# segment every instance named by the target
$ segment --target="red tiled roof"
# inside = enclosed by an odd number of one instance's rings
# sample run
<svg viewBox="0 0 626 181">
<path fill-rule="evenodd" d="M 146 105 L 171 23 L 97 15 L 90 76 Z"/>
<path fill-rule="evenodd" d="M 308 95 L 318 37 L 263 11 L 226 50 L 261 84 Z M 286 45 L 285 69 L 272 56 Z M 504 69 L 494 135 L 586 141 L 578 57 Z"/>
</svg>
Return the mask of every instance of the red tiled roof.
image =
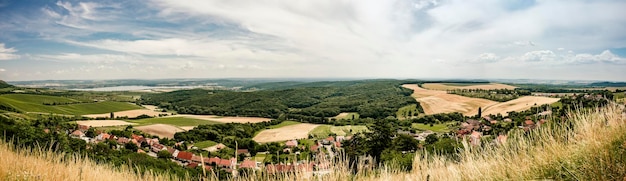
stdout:
<svg viewBox="0 0 626 181">
<path fill-rule="evenodd" d="M 315 144 L 316 145 L 312 145 L 310 148 L 311 151 L 317 151 L 319 147 L 319 145 Z"/>
<path fill-rule="evenodd" d="M 196 168 L 198 165 L 198 163 L 194 163 L 196 162 L 192 163 L 191 163 L 187 165 L 187 167 L 192 168 Z"/>
<path fill-rule="evenodd" d="M 525 125 L 534 125 L 535 123 L 531 120 L 527 120 L 523 123 L 525 123 Z"/>
<path fill-rule="evenodd" d="M 77 136 L 81 136 L 85 134 L 83 132 L 79 130 L 75 130 L 75 131 L 71 133 L 72 135 Z"/>
<path fill-rule="evenodd" d="M 293 147 L 297 146 L 297 141 L 295 140 L 290 140 L 285 143 L 285 145 L 289 147 Z"/>
<path fill-rule="evenodd" d="M 217 164 L 222 160 L 218 157 L 212 157 L 214 158 L 210 158 L 208 162 L 210 164 L 214 163 Z"/>
<path fill-rule="evenodd" d="M 327 138 L 325 139 L 329 141 L 334 141 L 335 140 L 334 137 L 330 136 Z"/>
<path fill-rule="evenodd" d="M 335 146 L 339 148 L 341 147 L 341 142 L 335 142 Z"/>
<path fill-rule="evenodd" d="M 230 167 L 232 165 L 231 160 L 225 159 L 221 159 L 219 163 L 218 164 L 218 165 L 223 166 Z"/>
<path fill-rule="evenodd" d="M 177 158 L 185 160 L 191 160 L 193 156 L 193 153 L 184 151 L 180 151 L 177 156 Z"/>
<path fill-rule="evenodd" d="M 237 152 L 237 154 L 242 154 L 249 153 L 248 149 L 238 149 Z"/>
<path fill-rule="evenodd" d="M 202 160 L 200 156 L 193 155 L 191 159 L 192 161 L 200 163 L 201 161 L 202 163 Z"/>
<path fill-rule="evenodd" d="M 256 167 L 256 163 L 254 161 L 250 160 L 245 160 L 240 164 L 240 168 L 254 168 Z"/>
</svg>

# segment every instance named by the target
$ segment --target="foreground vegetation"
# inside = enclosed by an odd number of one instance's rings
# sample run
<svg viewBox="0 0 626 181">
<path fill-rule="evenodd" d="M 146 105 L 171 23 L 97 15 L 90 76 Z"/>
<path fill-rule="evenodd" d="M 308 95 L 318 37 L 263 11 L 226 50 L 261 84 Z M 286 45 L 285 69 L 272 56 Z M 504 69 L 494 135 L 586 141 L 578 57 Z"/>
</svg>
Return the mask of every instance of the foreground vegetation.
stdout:
<svg viewBox="0 0 626 181">
<path fill-rule="evenodd" d="M 623 180 L 626 172 L 626 119 L 623 106 L 611 105 L 604 108 L 594 110 L 580 111 L 570 114 L 565 122 L 552 122 L 545 126 L 530 132 L 517 131 L 509 134 L 509 140 L 499 146 L 485 144 L 483 147 L 470 146 L 467 142 L 463 142 L 464 150 L 453 157 L 417 152 L 412 159 L 413 170 L 403 171 L 392 164 L 382 165 L 378 170 L 362 162 L 351 168 L 348 159 L 338 159 L 331 166 L 332 173 L 315 177 L 303 177 L 302 173 L 290 173 L 271 176 L 260 172 L 254 172 L 234 179 L 239 180 L 378 180 L 525 180 L 547 179 L 568 180 Z M 0 178 L 12 180 L 166 180 L 173 179 L 168 176 L 149 174 L 135 174 L 126 167 L 114 168 L 74 156 L 70 157 L 59 156 L 47 150 L 32 150 L 19 147 L 17 149 L 5 142 L 1 142 L 0 151 L 2 162 L 0 169 Z M 216 176 L 208 178 L 212 180 L 217 180 Z"/>
</svg>

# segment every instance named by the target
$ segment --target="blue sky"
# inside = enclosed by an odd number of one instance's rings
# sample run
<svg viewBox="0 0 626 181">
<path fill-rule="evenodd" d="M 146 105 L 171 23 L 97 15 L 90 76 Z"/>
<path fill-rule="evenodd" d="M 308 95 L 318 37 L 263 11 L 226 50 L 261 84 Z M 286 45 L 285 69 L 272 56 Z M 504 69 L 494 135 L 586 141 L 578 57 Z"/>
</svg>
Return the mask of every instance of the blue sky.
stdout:
<svg viewBox="0 0 626 181">
<path fill-rule="evenodd" d="M 532 79 L 599 80 L 626 81 L 626 1 L 590 1 L 462 0 L 329 0 L 295 1 L 262 0 L 250 1 L 236 0 L 220 1 L 210 0 L 194 1 L 190 0 L 64 1 L 24 0 L 0 0 L 0 79 L 11 81 L 57 79 L 103 79 L 214 78 L 451 78 Z"/>
</svg>

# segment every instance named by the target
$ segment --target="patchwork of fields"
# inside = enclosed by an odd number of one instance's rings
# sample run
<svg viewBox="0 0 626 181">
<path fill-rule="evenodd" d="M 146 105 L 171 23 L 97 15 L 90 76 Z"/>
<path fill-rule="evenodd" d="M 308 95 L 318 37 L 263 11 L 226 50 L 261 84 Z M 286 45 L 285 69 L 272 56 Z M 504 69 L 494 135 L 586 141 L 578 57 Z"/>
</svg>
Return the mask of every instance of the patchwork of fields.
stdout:
<svg viewBox="0 0 626 181">
<path fill-rule="evenodd" d="M 478 108 L 482 106 L 483 115 L 490 114 L 498 114 L 507 115 L 507 112 L 525 110 L 537 105 L 550 104 L 559 101 L 559 98 L 554 98 L 535 96 L 526 96 L 506 102 L 501 102 L 501 103 L 485 99 L 465 97 L 457 95 L 449 94 L 446 91 L 432 90 L 422 88 L 414 84 L 406 84 L 402 86 L 414 90 L 414 94 L 413 95 L 423 108 L 425 113 L 430 115 L 431 114 L 446 113 L 459 112 L 467 116 L 472 116 L 478 114 Z"/>
<path fill-rule="evenodd" d="M 5 106 L 12 107 L 22 112 L 47 113 L 74 115 L 97 114 L 106 113 L 136 109 L 140 109 L 141 107 L 130 103 L 106 101 L 90 103 L 81 103 L 78 100 L 55 96 L 36 95 L 28 94 L 6 94 L 4 95 L 0 95 L 0 103 Z M 64 104 L 62 105 L 45 105 L 47 104 Z"/>
<path fill-rule="evenodd" d="M 427 89 L 436 90 L 444 90 L 465 89 L 481 89 L 485 90 L 504 89 L 508 89 L 512 90 L 516 88 L 518 88 L 517 87 L 509 85 L 496 83 L 482 84 L 471 84 L 439 83 L 426 83 L 421 86 Z"/>
</svg>

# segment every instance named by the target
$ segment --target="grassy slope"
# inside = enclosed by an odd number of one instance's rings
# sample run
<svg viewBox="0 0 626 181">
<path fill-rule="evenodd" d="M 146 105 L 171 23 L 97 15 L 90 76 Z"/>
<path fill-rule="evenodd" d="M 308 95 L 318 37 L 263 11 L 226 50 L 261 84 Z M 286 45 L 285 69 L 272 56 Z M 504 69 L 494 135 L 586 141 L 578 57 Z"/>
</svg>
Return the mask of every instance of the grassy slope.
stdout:
<svg viewBox="0 0 626 181">
<path fill-rule="evenodd" d="M 591 112 L 581 112 L 570 115 L 568 119 L 569 124 L 548 124 L 535 131 L 529 133 L 513 132 L 509 134 L 509 140 L 503 146 L 471 147 L 465 142 L 466 149 L 458 155 L 460 161 L 454 161 L 443 156 L 417 154 L 413 163 L 415 169 L 409 172 L 400 172 L 390 165 L 385 169 L 374 172 L 361 165 L 356 175 L 352 174 L 345 161 L 339 161 L 330 165 L 332 173 L 318 177 L 314 180 L 540 180 L 544 179 L 555 180 L 624 180 L 626 169 L 626 117 L 623 108 L 612 106 Z M 143 176 L 134 175 L 126 169 L 114 169 L 82 159 L 62 161 L 61 157 L 49 152 L 40 153 L 36 151 L 25 150 L 11 151 L 4 142 L 0 142 L 0 175 L 0 179 L 8 180 L 164 180 L 163 177 Z M 272 180 L 277 178 L 281 180 L 307 180 L 301 176 L 307 174 L 299 174 L 274 177 L 260 176 L 239 177 L 235 180 Z"/>
<path fill-rule="evenodd" d="M 364 132 L 368 130 L 366 126 L 361 125 L 343 126 L 342 126 L 321 125 L 320 125 L 308 133 L 316 136 L 314 137 L 323 138 L 328 137 L 331 133 L 335 133 L 337 135 L 341 136 L 352 135 L 359 132 Z M 351 134 L 350 130 L 352 130 Z"/>
<path fill-rule="evenodd" d="M 109 102 L 111 101 L 92 103 L 86 103 L 50 106 L 43 103 L 72 103 L 79 102 L 76 100 L 62 97 L 38 95 L 20 94 L 8 94 L 0 96 L 0 103 L 17 109 L 23 112 L 35 112 L 50 113 L 76 115 L 91 114 L 96 114 L 120 111 L 136 109 L 140 109 L 141 107 L 131 104 L 120 102 Z"/>
<path fill-rule="evenodd" d="M 213 141 L 208 140 L 206 141 L 198 142 L 193 145 L 197 147 L 200 149 L 201 149 L 209 147 L 216 145 L 217 145 L 217 143 Z"/>
<path fill-rule="evenodd" d="M 422 130 L 430 130 L 434 132 L 448 132 L 449 130 L 448 125 L 444 123 L 440 124 L 433 124 L 432 128 L 430 125 L 431 124 L 414 123 L 413 122 L 412 127 L 415 128 Z"/>
<path fill-rule="evenodd" d="M 175 126 L 195 126 L 207 124 L 220 124 L 220 122 L 218 122 L 207 120 L 198 119 L 182 117 L 165 117 L 161 118 L 153 118 L 134 120 L 129 120 L 128 122 L 136 123 L 140 125 L 161 124 L 167 124 Z"/>
<path fill-rule="evenodd" d="M 282 128 L 280 127 L 288 126 L 292 125 L 301 124 L 300 122 L 292 121 L 284 121 L 279 124 L 270 126 L 267 128 L 271 129 Z"/>
</svg>

